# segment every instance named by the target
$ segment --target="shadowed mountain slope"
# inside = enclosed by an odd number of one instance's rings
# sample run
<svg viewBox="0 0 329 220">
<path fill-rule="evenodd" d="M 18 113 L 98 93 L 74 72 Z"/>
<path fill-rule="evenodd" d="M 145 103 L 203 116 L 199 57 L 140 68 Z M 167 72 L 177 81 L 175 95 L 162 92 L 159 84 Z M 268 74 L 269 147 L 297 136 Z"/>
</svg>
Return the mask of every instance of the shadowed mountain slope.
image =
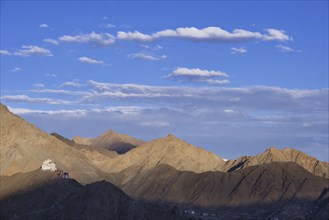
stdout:
<svg viewBox="0 0 329 220">
<path fill-rule="evenodd" d="M 325 179 L 312 174 L 297 164 L 289 162 L 290 163 L 275 163 L 259 165 L 228 173 L 218 172 L 212 172 L 196 173 L 184 171 L 178 171 L 171 167 L 166 165 L 160 165 L 148 171 L 141 172 L 127 182 L 123 183 L 121 187 L 128 195 L 149 200 L 160 200 L 179 203 L 197 205 L 205 207 L 228 206 L 237 206 L 257 204 L 266 204 L 294 199 L 298 199 L 315 200 L 321 193 L 324 189 L 329 187 L 329 182 Z M 113 175 L 113 180 L 118 182 L 119 178 Z"/>
<path fill-rule="evenodd" d="M 73 138 L 73 141 L 78 144 L 87 145 L 95 147 L 99 147 L 109 149 L 107 150 L 115 151 L 120 154 L 123 154 L 132 149 L 144 143 L 144 141 L 131 137 L 125 134 L 119 134 L 112 130 L 110 130 L 95 138 L 83 138 L 78 136 Z"/>
<path fill-rule="evenodd" d="M 16 187 L 16 193 L 6 198 L 1 198 L 0 215 L 1 219 L 186 219 L 180 213 L 176 212 L 173 206 L 162 206 L 150 203 L 137 201 L 130 198 L 121 190 L 112 184 L 104 181 L 94 183 L 83 186 L 74 180 L 57 178 L 53 176 L 53 172 L 49 171 L 36 170 L 27 173 L 15 175 L 0 181 L 6 188 L 8 184 L 21 180 L 29 187 L 24 189 L 20 189 L 19 194 L 17 190 L 21 187 L 12 186 L 11 188 Z"/>
</svg>

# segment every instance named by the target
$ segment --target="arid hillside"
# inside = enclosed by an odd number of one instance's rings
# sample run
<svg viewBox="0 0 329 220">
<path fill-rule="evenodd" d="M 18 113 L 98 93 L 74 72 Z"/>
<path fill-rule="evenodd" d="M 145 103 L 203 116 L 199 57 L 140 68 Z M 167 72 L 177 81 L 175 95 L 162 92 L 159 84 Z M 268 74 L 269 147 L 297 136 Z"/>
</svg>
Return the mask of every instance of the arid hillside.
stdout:
<svg viewBox="0 0 329 220">
<path fill-rule="evenodd" d="M 33 125 L 27 122 L 21 118 L 9 112 L 7 108 L 1 104 L 0 106 L 1 128 L 0 174 L 2 176 L 9 176 L 21 172 L 28 172 L 39 168 L 44 160 L 50 158 L 55 161 L 59 168 L 69 172 L 72 177 L 83 183 L 89 183 L 101 179 L 102 174 L 92 165 L 83 153 L 52 136 L 42 131 Z"/>
<path fill-rule="evenodd" d="M 310 172 L 318 176 L 323 177 L 329 179 L 329 163 L 320 161 L 319 160 L 304 153 L 300 151 L 294 149 L 288 148 L 281 150 L 271 147 L 264 152 L 255 156 L 245 156 L 241 157 L 236 160 L 231 160 L 227 161 L 225 165 L 221 169 L 222 171 L 231 172 L 235 170 L 243 169 L 247 167 L 252 166 L 268 163 L 277 162 L 293 162 L 301 166 Z"/>
</svg>

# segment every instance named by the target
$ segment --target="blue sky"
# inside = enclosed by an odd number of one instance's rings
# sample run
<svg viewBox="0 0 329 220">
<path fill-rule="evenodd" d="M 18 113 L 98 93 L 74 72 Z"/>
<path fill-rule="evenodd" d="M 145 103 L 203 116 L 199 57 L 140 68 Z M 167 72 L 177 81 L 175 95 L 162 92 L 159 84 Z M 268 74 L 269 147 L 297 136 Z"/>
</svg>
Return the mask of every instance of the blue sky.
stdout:
<svg viewBox="0 0 329 220">
<path fill-rule="evenodd" d="M 258 153 L 270 146 L 296 148 L 324 160 L 328 160 L 328 1 L 297 1 L 283 2 L 237 1 L 229 2 L 201 1 L 137 2 L 75 1 L 65 2 L 1 1 L 1 102 L 9 107 L 14 112 L 48 132 L 57 132 L 67 137 L 80 136 L 94 137 L 110 129 L 146 140 L 150 140 L 170 133 L 213 152 L 225 158 L 231 159 L 241 155 Z"/>
</svg>

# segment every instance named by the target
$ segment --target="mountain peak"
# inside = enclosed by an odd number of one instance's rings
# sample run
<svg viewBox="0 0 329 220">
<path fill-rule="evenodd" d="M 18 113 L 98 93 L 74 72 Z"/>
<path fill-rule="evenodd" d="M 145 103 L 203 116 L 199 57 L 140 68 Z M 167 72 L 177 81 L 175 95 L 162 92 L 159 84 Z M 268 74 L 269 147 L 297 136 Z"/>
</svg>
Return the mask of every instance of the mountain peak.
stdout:
<svg viewBox="0 0 329 220">
<path fill-rule="evenodd" d="M 262 153 L 255 155 L 256 156 L 241 157 L 238 159 L 230 162 L 221 170 L 226 170 L 230 172 L 235 170 L 242 169 L 249 166 L 253 166 L 267 163 L 278 162 L 293 162 L 303 167 L 310 172 L 321 177 L 328 178 L 329 176 L 329 163 L 323 162 L 298 150 L 291 148 L 286 148 L 281 150 L 274 147 L 269 147 Z"/>
<path fill-rule="evenodd" d="M 128 151 L 144 143 L 143 141 L 129 136 L 125 134 L 120 134 L 113 130 L 109 130 L 95 138 L 80 138 L 74 137 L 74 141 L 79 144 L 88 145 L 94 147 L 98 147 L 107 149 L 113 151 L 115 151 L 120 154 L 126 153 Z"/>
<path fill-rule="evenodd" d="M 100 136 L 112 135 L 119 134 L 115 132 L 115 131 L 111 129 L 107 131 Z"/>
<path fill-rule="evenodd" d="M 280 150 L 278 148 L 271 146 L 268 148 L 267 148 L 265 152 L 279 152 Z"/>
<path fill-rule="evenodd" d="M 166 137 L 166 139 L 176 139 L 177 137 L 170 133 L 170 135 L 169 133 Z"/>
<path fill-rule="evenodd" d="M 135 164 L 144 168 L 148 169 L 152 168 L 161 164 L 166 164 L 171 166 L 178 170 L 198 172 L 214 171 L 225 162 L 218 156 L 201 148 L 192 145 L 183 140 L 176 137 L 172 134 L 169 134 L 165 137 L 159 138 L 148 142 L 141 145 L 132 151 L 128 152 L 129 157 L 123 158 L 124 157 L 118 158 L 119 161 L 116 172 L 120 172 L 126 167 L 130 167 Z"/>
</svg>

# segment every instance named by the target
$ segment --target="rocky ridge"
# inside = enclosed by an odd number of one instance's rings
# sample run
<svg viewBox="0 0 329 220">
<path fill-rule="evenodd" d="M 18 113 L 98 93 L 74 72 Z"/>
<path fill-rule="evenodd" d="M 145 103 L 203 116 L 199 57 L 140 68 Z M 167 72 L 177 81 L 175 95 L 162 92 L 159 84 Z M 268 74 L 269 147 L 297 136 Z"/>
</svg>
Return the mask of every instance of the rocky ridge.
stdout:
<svg viewBox="0 0 329 220">
<path fill-rule="evenodd" d="M 83 183 L 92 182 L 101 179 L 101 174 L 97 168 L 86 158 L 86 156 L 77 149 L 73 148 L 56 138 L 42 131 L 23 119 L 11 113 L 6 107 L 1 104 L 0 106 L 1 128 L 1 134 L 0 138 L 1 143 L 0 160 L 0 176 L 9 176 L 21 172 L 28 172 L 39 168 L 43 161 L 48 158 L 52 158 L 60 169 L 67 170 L 74 178 Z"/>
<path fill-rule="evenodd" d="M 252 166 L 269 163 L 276 162 L 293 162 L 301 166 L 310 172 L 320 177 L 329 178 L 329 163 L 320 161 L 317 159 L 297 150 L 289 148 L 286 148 L 282 150 L 273 147 L 269 147 L 266 151 L 255 156 L 244 156 L 239 158 L 235 160 L 230 160 L 226 162 L 224 166 L 220 168 L 221 171 L 230 172 Z"/>
</svg>

